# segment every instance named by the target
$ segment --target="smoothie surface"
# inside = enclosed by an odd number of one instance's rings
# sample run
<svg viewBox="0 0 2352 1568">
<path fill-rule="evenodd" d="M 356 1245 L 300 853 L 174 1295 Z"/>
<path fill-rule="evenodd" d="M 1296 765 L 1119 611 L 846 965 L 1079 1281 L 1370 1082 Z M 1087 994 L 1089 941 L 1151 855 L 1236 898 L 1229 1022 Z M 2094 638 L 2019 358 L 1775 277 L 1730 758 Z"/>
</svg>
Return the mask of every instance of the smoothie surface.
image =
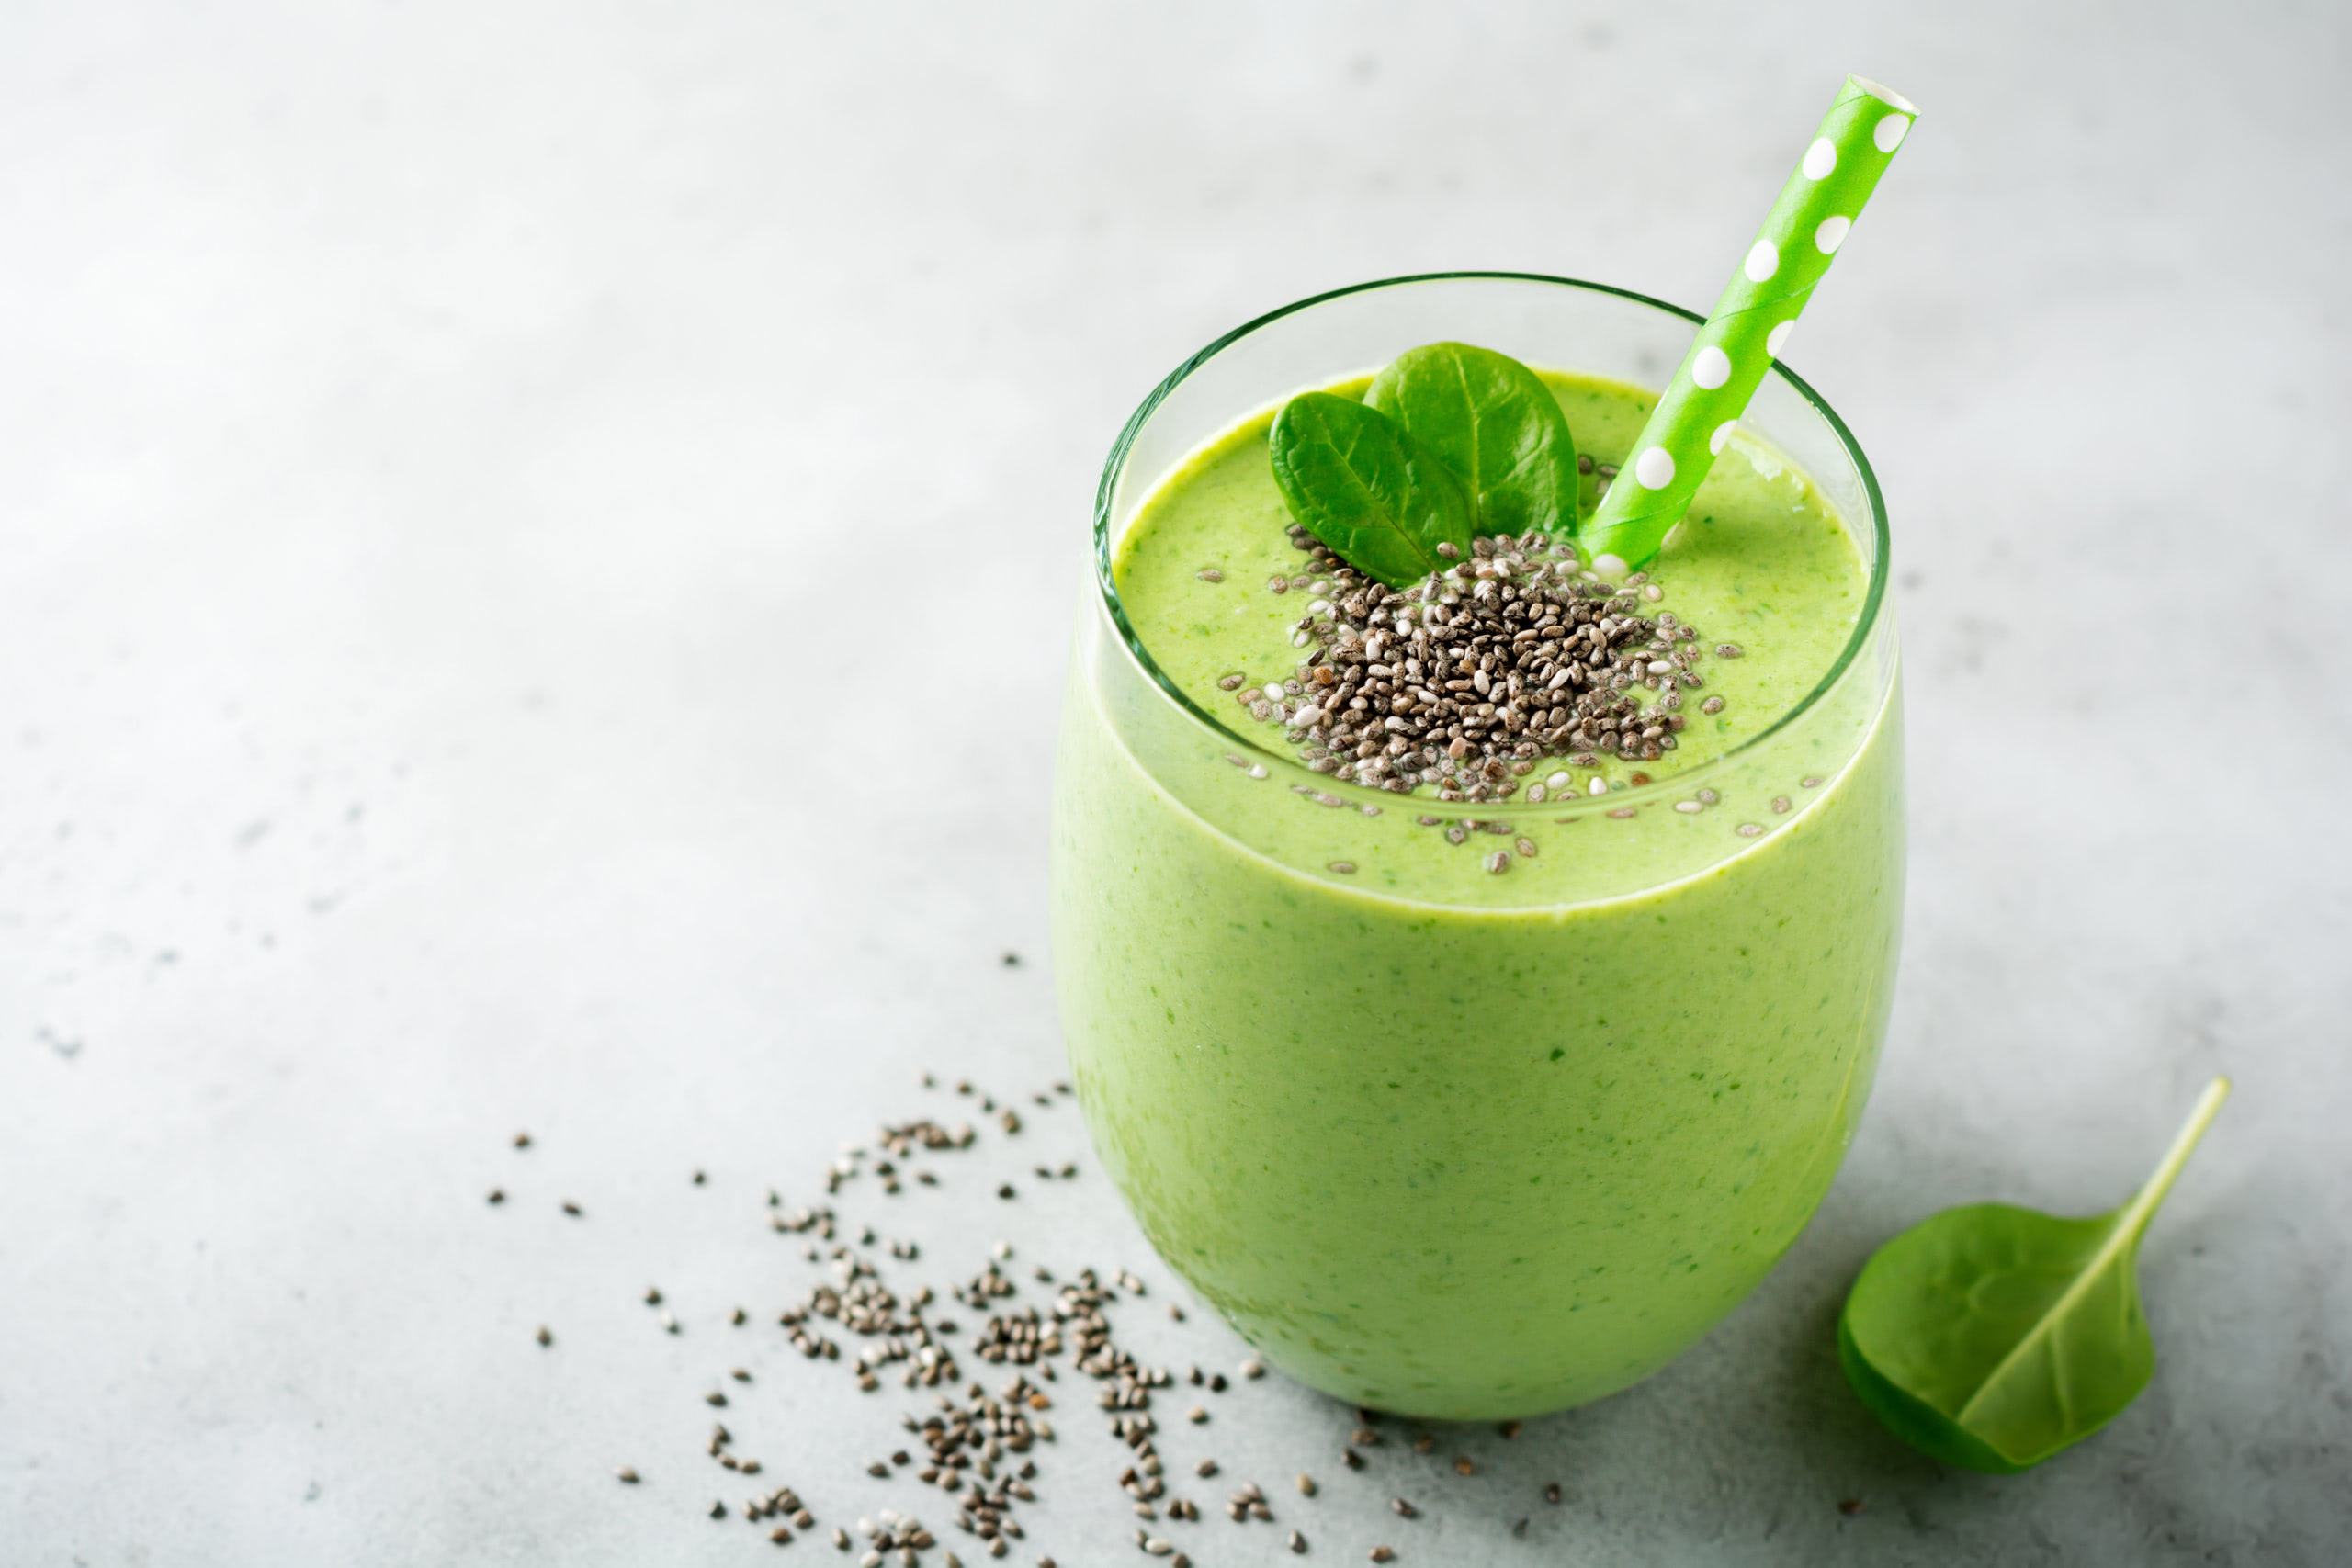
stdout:
<svg viewBox="0 0 2352 1568">
<path fill-rule="evenodd" d="M 1702 646 L 1737 644 L 1744 656 L 1703 661 L 1704 689 L 1688 693 L 1679 748 L 1652 761 L 1628 762 L 1607 757 L 1599 770 L 1571 770 L 1581 791 L 1596 774 L 1620 786 L 1636 771 L 1661 781 L 1720 755 L 1764 730 L 1800 702 L 1829 671 L 1853 632 L 1865 601 L 1869 575 L 1844 525 L 1810 479 L 1770 448 L 1740 434 L 1719 456 L 1690 512 L 1648 573 L 1664 596 L 1641 607 L 1646 616 L 1668 610 L 1700 629 Z M 1270 468 L 1270 408 L 1204 446 L 1160 482 L 1116 547 L 1113 578 L 1131 625 L 1156 663 L 1198 705 L 1261 746 L 1294 758 L 1278 724 L 1254 722 L 1216 682 L 1238 671 L 1250 683 L 1292 676 L 1305 653 L 1291 644 L 1292 629 L 1323 584 L 1276 595 L 1268 580 L 1313 570 L 1283 533 L 1290 518 Z M 1580 450 L 1599 467 L 1616 464 L 1635 440 L 1657 395 L 1625 384 L 1560 372 L 1538 371 L 1561 404 Z M 1566 766 L 1565 759 L 1540 758 L 1529 778 L 1540 780 Z M 1589 513 L 1602 482 L 1587 474 L 1581 508 Z M 1328 389 L 1360 396 L 1369 378 L 1354 377 Z M 1481 809 L 1438 807 L 1426 784 L 1412 798 L 1430 810 Z M 1705 697 L 1723 698 L 1720 713 L 1699 711 Z M 1636 688 L 1630 694 L 1653 705 L 1658 694 Z M 1222 572 L 1221 582 L 1203 579 L 1207 568 Z"/>
</svg>

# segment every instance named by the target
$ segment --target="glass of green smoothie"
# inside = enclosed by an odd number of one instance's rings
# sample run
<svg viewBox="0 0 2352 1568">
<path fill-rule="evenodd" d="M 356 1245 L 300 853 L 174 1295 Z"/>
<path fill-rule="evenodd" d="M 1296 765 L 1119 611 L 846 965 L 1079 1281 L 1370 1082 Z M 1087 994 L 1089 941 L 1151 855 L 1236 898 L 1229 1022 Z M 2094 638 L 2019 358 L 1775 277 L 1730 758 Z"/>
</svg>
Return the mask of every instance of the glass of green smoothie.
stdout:
<svg viewBox="0 0 2352 1568">
<path fill-rule="evenodd" d="M 1384 714 L 1444 695 L 1478 726 L 1498 703 L 1544 708 L 1510 664 L 1405 664 L 1402 613 L 1331 687 L 1307 662 L 1366 596 L 1291 524 L 1268 461 L 1269 423 L 1287 396 L 1314 388 L 1359 395 L 1380 367 L 1416 345 L 1453 339 L 1511 355 L 1544 378 L 1574 431 L 1587 512 L 1624 457 L 1701 318 L 1634 293 L 1564 278 L 1474 272 L 1376 282 L 1306 300 L 1247 324 L 1184 362 L 1128 422 L 1104 468 L 1057 752 L 1052 866 L 1056 976 L 1075 1085 L 1102 1163 L 1160 1256 L 1277 1368 L 1333 1396 L 1400 1414 L 1457 1419 L 1536 1415 L 1599 1398 L 1656 1371 L 1743 1300 L 1798 1235 L 1837 1173 L 1872 1079 L 1895 975 L 1905 868 L 1900 694 L 1883 505 L 1863 452 L 1809 387 L 1775 364 L 1682 522 L 1645 573 L 1605 582 L 1543 534 L 1464 561 L 1446 596 L 1583 595 L 1657 662 L 1620 665 L 1645 709 L 1601 754 L 1454 758 L 1406 746 L 1376 788 L 1341 780 L 1390 733 Z M 1370 739 L 1336 755 L 1299 727 L 1323 704 Z M 1519 649 L 1561 660 L 1531 618 Z"/>
</svg>

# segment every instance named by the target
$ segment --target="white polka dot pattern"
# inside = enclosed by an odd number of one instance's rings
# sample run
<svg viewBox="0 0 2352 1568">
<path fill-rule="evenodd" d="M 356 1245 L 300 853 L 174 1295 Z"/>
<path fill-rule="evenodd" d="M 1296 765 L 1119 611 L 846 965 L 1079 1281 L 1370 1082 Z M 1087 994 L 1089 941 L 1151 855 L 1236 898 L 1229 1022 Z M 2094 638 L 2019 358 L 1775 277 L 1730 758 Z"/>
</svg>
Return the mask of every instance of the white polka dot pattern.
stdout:
<svg viewBox="0 0 2352 1568">
<path fill-rule="evenodd" d="M 1639 567 L 1655 556 L 1716 458 L 1728 449 L 1736 422 L 1789 340 L 1797 318 L 1835 257 L 1916 116 L 1911 105 L 1889 90 L 1849 77 L 1756 239 L 1633 446 L 1628 478 L 1608 488 L 1577 540 L 1587 559 L 1603 556 Z"/>
</svg>

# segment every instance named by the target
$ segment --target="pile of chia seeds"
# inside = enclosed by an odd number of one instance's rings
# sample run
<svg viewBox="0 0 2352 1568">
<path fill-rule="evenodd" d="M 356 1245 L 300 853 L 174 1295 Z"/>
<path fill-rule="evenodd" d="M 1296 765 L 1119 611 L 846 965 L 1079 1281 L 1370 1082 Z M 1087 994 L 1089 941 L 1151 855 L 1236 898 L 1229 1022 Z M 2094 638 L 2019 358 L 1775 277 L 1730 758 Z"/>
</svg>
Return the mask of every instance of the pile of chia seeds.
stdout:
<svg viewBox="0 0 2352 1568">
<path fill-rule="evenodd" d="M 698 1455 L 619 1465 L 613 1473 L 623 1485 L 690 1499 L 692 1511 L 717 1521 L 741 1520 L 772 1547 L 825 1543 L 862 1568 L 965 1568 L 966 1560 L 1035 1553 L 1022 1514 L 1056 1470 L 1085 1467 L 1123 1493 L 1137 1523 L 1125 1550 L 1182 1568 L 1214 1548 L 1202 1503 L 1184 1492 L 1226 1493 L 1221 1507 L 1232 1526 L 1271 1526 L 1286 1552 L 1306 1556 L 1341 1530 L 1354 1536 L 1344 1555 L 1376 1563 L 1410 1560 L 1412 1522 L 1444 1509 L 1431 1493 L 1482 1468 L 1470 1455 L 1487 1440 L 1468 1426 L 1424 1429 L 1403 1442 L 1396 1419 L 1359 1408 L 1337 1456 L 1346 1478 L 1400 1523 L 1389 1540 L 1373 1539 L 1361 1506 L 1336 1517 L 1317 1501 L 1328 1489 L 1306 1471 L 1295 1475 L 1295 1498 L 1281 1508 L 1260 1480 L 1205 1485 L 1225 1468 L 1210 1449 L 1217 1420 L 1248 1420 L 1250 1402 L 1228 1403 L 1265 1375 L 1265 1364 L 1250 1355 L 1227 1375 L 1195 1362 L 1149 1364 L 1119 1340 L 1117 1317 L 1145 1309 L 1147 1283 L 1127 1269 L 1080 1267 L 1062 1276 L 996 1242 L 979 1273 L 933 1283 L 910 1278 L 921 1249 L 847 1217 L 829 1201 L 792 1207 L 772 1190 L 757 1211 L 766 1233 L 797 1238 L 803 1258 L 830 1274 L 769 1318 L 737 1304 L 701 1303 L 695 1315 L 723 1326 L 721 1343 L 776 1327 L 807 1361 L 831 1366 L 890 1408 L 862 1432 L 826 1430 L 800 1461 L 840 1472 L 728 1495 L 682 1475 L 696 1470 L 738 1481 L 763 1475 L 722 1419 L 711 1427 Z M 884 1126 L 869 1143 L 849 1145 L 820 1173 L 826 1198 L 875 1214 L 920 1188 L 968 1206 L 1015 1200 L 1019 1184 L 1080 1179 L 1077 1163 L 1037 1163 L 1025 1154 L 1022 1113 L 965 1081 L 951 1091 L 994 1122 L 992 1134 L 926 1118 Z M 841 1492 L 882 1484 L 930 1486 L 952 1523 L 936 1533 L 908 1507 L 878 1508 L 851 1524 L 820 1518 L 817 1482 Z M 698 1394 L 707 1406 L 756 1419 L 792 1413 L 797 1403 L 736 1366 Z M 1082 1401 L 1100 1412 L 1108 1452 L 1082 1436 L 1062 1443 L 1047 1412 Z M 1023 1101 L 1035 1112 L 1068 1111 L 1071 1089 L 1060 1082 Z M 642 1294 L 666 1335 L 684 1329 L 659 1285 Z M 1557 1483 L 1540 1488 L 1543 1504 L 1559 1506 L 1566 1495 Z M 503 1186 L 487 1196 L 501 1213 L 516 1207 Z M 1107 1541 L 1082 1547 L 1088 1563 L 1108 1558 Z M 534 1339 L 552 1354 L 558 1337 L 540 1325 Z M 1443 1435 L 1453 1457 L 1425 1465 Z M 1199 1457 L 1171 1461 L 1161 1438 Z M 1514 1420 L 1489 1429 L 1506 1441 L 1520 1435 Z M 560 1211 L 584 1222 L 583 1206 L 566 1198 Z M 1526 1538 L 1532 1516 L 1521 1516 L 1508 1530 Z M 1189 1322 L 1182 1304 L 1167 1304 L 1173 1325 Z M 968 1332 L 948 1303 L 978 1321 Z M 1057 1568 L 1054 1556 L 1036 1554 L 1035 1568 Z M 1162 1434 L 1157 1415 L 1170 1414 L 1173 1433 Z M 705 1171 L 693 1171 L 692 1187 L 709 1188 Z M 948 1093 L 927 1073 L 924 1088 Z"/>
<path fill-rule="evenodd" d="M 896 1438 L 877 1420 L 866 1477 L 933 1487 L 963 1548 L 949 1546 L 911 1510 L 881 1508 L 852 1524 L 825 1521 L 798 1487 L 767 1482 L 732 1498 L 689 1485 L 695 1510 L 714 1520 L 742 1520 L 777 1548 L 806 1540 L 828 1543 L 863 1568 L 963 1568 L 967 1558 L 1006 1559 L 1027 1536 L 1020 1511 L 1036 1501 L 1043 1461 L 1060 1445 L 1050 1417 L 1066 1378 L 1083 1379 L 1118 1458 L 1102 1471 L 1125 1495 L 1137 1522 L 1129 1551 L 1191 1568 L 1204 1508 L 1180 1489 L 1222 1473 L 1215 1456 L 1174 1466 L 1162 1454 L 1156 1410 L 1173 1405 L 1193 1448 L 1207 1435 L 1213 1404 L 1265 1375 L 1264 1362 L 1248 1356 L 1227 1374 L 1195 1363 L 1149 1365 L 1119 1342 L 1114 1316 L 1145 1303 L 1147 1283 L 1129 1270 L 1080 1267 L 1063 1277 L 1041 1264 L 1015 1267 L 1012 1244 L 999 1241 L 978 1274 L 934 1284 L 906 1279 L 921 1249 L 844 1218 L 831 1201 L 791 1207 L 771 1190 L 763 1208 L 767 1231 L 802 1239 L 802 1257 L 831 1273 L 769 1319 L 807 1361 L 837 1366 L 865 1393 L 916 1396 L 895 1411 Z M 972 1199 L 1012 1200 L 1022 1115 L 966 1082 L 953 1087 L 1003 1134 L 984 1140 L 974 1125 L 922 1119 L 884 1126 L 869 1143 L 850 1145 L 821 1172 L 828 1201 L 865 1190 L 886 1200 L 944 1183 L 931 1156 L 978 1156 L 986 1168 L 966 1171 Z M 696 1462 L 736 1480 L 763 1476 L 763 1461 L 745 1455 L 723 1418 L 711 1427 L 698 1460 L 617 1466 L 613 1474 L 631 1488 L 668 1480 Z M 1281 1517 L 1265 1484 L 1250 1479 L 1228 1487 L 1220 1507 L 1232 1524 L 1274 1526 L 1289 1553 L 1311 1551 L 1307 1531 Z M 1383 1445 L 1383 1416 L 1359 1409 L 1340 1461 L 1351 1472 L 1366 1470 L 1365 1451 Z M 750 1371 L 740 1366 L 698 1396 L 716 1413 L 760 1397 Z M 662 1333 L 683 1332 L 670 1299 L 657 1284 L 642 1293 Z M 763 1319 L 740 1305 L 709 1314 L 736 1332 L 761 1333 Z M 1079 1179 L 1078 1165 L 1034 1164 L 1023 1180 L 1058 1182 Z M 1069 1085 L 1026 1097 L 1036 1112 L 1068 1106 Z M 1399 1560 L 1397 1546 L 1368 1540 L 1352 1549 L 1375 1563 Z M 1414 1503 L 1395 1495 L 1385 1505 L 1399 1521 L 1422 1517 Z M 1304 1472 L 1294 1480 L 1302 1507 L 1324 1489 Z M 534 1338 L 551 1351 L 557 1337 L 541 1325 Z M 488 1194 L 491 1205 L 512 1207 L 503 1186 Z M 1012 1299 L 1034 1288 L 1044 1301 L 1017 1306 Z M 970 1328 L 948 1314 L 958 1306 L 979 1321 Z M 1424 1431 L 1412 1450 L 1427 1454 L 1437 1439 Z M 1168 1319 L 1187 1323 L 1182 1306 L 1170 1303 Z M 1453 1461 L 1458 1474 L 1475 1472 L 1467 1456 Z M 578 1220 L 585 1211 L 567 1199 L 561 1211 Z M 1037 1555 L 1035 1568 L 1057 1568 L 1053 1556 Z M 830 1434 L 824 1449 L 840 1450 L 842 1434 Z"/>
<path fill-rule="evenodd" d="M 1295 524 L 1290 540 L 1312 560 L 1313 571 L 1270 580 L 1269 592 L 1317 595 L 1293 628 L 1294 645 L 1310 650 L 1289 677 L 1253 684 L 1246 670 L 1218 681 L 1255 719 L 1278 725 L 1312 771 L 1404 795 L 1431 784 L 1438 800 L 1480 802 L 1508 798 L 1542 757 L 1566 757 L 1568 766 L 1599 771 L 1605 760 L 1656 761 L 1677 747 L 1685 693 L 1702 687 L 1702 657 L 1739 657 L 1736 644 L 1706 645 L 1698 629 L 1669 612 L 1643 613 L 1664 599 L 1664 587 L 1637 571 L 1617 585 L 1579 568 L 1571 547 L 1539 533 L 1474 539 L 1471 558 L 1401 592 L 1366 579 Z M 1631 694 L 1639 688 L 1658 694 L 1647 705 Z M 1721 698 L 1708 697 L 1701 711 L 1720 712 Z"/>
</svg>

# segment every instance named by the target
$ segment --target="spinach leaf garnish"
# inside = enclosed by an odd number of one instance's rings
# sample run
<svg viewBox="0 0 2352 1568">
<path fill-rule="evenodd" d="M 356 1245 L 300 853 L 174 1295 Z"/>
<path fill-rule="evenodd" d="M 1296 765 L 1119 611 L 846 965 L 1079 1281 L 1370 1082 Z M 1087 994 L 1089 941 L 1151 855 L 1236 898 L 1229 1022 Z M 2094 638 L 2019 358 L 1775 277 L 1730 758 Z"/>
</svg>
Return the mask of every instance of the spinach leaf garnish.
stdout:
<svg viewBox="0 0 2352 1568">
<path fill-rule="evenodd" d="M 1551 389 L 1527 367 L 1504 354 L 1460 343 L 1440 342 L 1407 351 L 1379 373 L 1365 394 L 1366 404 L 1394 419 L 1424 447 L 1435 452 L 1462 483 L 1471 505 L 1473 535 L 1483 536 L 1536 531 L 1574 532 L 1579 491 L 1576 448 L 1566 416 Z"/>
<path fill-rule="evenodd" d="M 1472 534 L 1470 507 L 1460 484 L 1440 459 L 1389 417 L 1354 400 L 1325 392 L 1306 392 L 1288 400 L 1273 422 L 1270 436 L 1273 476 L 1295 518 L 1350 564 L 1393 588 L 1403 588 L 1451 564 L 1436 547 L 1451 544 L 1457 558 L 1467 558 Z"/>
<path fill-rule="evenodd" d="M 2213 1081 L 2155 1171 L 2132 1200 L 2107 1215 L 2065 1220 L 2007 1204 L 1979 1204 L 1944 1211 L 1889 1241 L 1865 1266 L 1846 1303 L 1838 1329 L 1840 1360 L 1858 1394 L 1890 1429 L 1922 1452 L 1949 1464 L 1998 1474 L 2023 1471 L 2090 1435 L 2126 1408 L 2153 1375 L 2154 1346 L 2139 1301 L 2135 1267 L 2140 1240 L 2153 1215 L 2229 1091 L 2226 1078 Z"/>
</svg>

